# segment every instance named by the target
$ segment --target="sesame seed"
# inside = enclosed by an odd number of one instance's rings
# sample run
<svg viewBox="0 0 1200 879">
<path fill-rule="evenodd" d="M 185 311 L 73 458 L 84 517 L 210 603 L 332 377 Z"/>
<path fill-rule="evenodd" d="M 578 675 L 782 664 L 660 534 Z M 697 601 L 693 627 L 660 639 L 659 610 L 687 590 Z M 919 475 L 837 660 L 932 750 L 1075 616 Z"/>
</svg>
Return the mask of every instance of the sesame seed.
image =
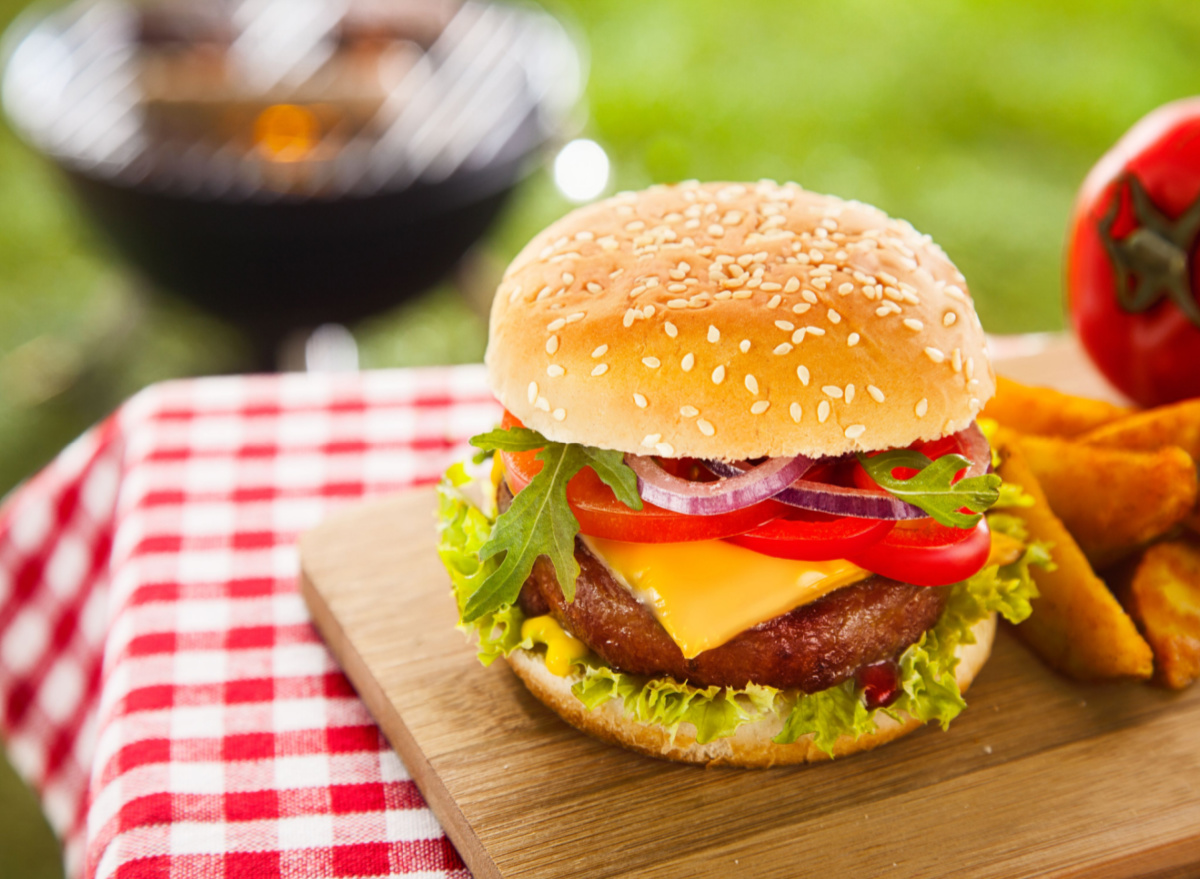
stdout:
<svg viewBox="0 0 1200 879">
<path fill-rule="evenodd" d="M 576 312 L 568 315 L 565 319 L 568 324 L 580 321 L 586 317 L 586 312 Z"/>
<path fill-rule="evenodd" d="M 760 288 L 765 292 L 773 292 L 781 290 L 783 286 L 775 282 L 764 282 Z M 781 299 L 781 297 L 774 297 L 772 301 L 777 299 Z"/>
<path fill-rule="evenodd" d="M 566 320 L 563 318 L 558 318 L 550 323 L 547 328 L 549 332 L 555 332 L 563 328 L 566 324 Z"/>
<path fill-rule="evenodd" d="M 720 337 L 720 331 L 714 326 L 710 324 L 707 334 L 707 340 L 711 343 L 715 343 L 719 341 Z"/>
<path fill-rule="evenodd" d="M 851 282 L 846 282 L 839 285 L 837 292 L 841 295 L 846 295 L 853 292 L 854 286 Z"/>
<path fill-rule="evenodd" d="M 644 221 L 636 220 L 625 225 L 625 231 L 635 232 L 644 230 L 646 227 Z"/>
<path fill-rule="evenodd" d="M 893 310 L 885 306 L 879 306 L 875 311 L 876 317 L 887 317 Z"/>
<path fill-rule="evenodd" d="M 877 272 L 877 277 L 885 283 L 893 286 L 897 284 L 897 279 L 893 276 L 885 272 Z"/>
<path fill-rule="evenodd" d="M 732 298 L 737 299 L 747 299 L 751 298 L 753 294 L 751 290 L 740 290 L 732 293 Z"/>
<path fill-rule="evenodd" d="M 719 384 L 723 382 L 725 375 L 725 368 L 723 365 L 719 365 L 713 372 L 711 376 L 713 383 Z"/>
<path fill-rule="evenodd" d="M 868 385 L 867 390 L 869 394 L 876 402 L 881 403 L 885 402 L 885 397 L 882 391 L 877 387 L 873 385 Z"/>
<path fill-rule="evenodd" d="M 574 274 L 568 272 L 564 272 L 561 277 L 562 277 L 562 282 L 565 286 L 569 286 L 574 282 L 575 278 Z"/>
<path fill-rule="evenodd" d="M 715 433 L 715 428 L 711 423 L 704 419 L 697 419 L 696 426 L 704 436 L 712 437 Z"/>
<path fill-rule="evenodd" d="M 653 447 L 662 440 L 661 434 L 649 434 L 642 440 L 642 445 L 646 447 Z"/>
<path fill-rule="evenodd" d="M 547 367 L 547 374 L 552 377 L 559 377 L 565 374 L 565 369 L 560 365 L 556 364 L 552 364 Z"/>
<path fill-rule="evenodd" d="M 827 313 L 827 317 L 831 323 L 836 324 L 840 323 L 841 319 L 841 315 L 833 309 L 829 309 Z"/>
<path fill-rule="evenodd" d="M 667 292 L 678 293 L 686 292 L 688 289 L 688 285 L 681 283 L 671 283 L 666 286 Z"/>
<path fill-rule="evenodd" d="M 825 336 L 825 330 L 821 328 L 810 326 L 804 328 L 807 333 L 817 336 Z"/>
<path fill-rule="evenodd" d="M 786 283 L 784 287 L 784 292 L 793 293 L 797 291 L 800 287 L 800 282 L 798 278 L 792 276 Z"/>
<path fill-rule="evenodd" d="M 818 407 L 818 417 L 819 423 L 825 423 L 831 412 L 831 407 L 828 401 L 822 400 Z"/>
<path fill-rule="evenodd" d="M 789 332 L 794 331 L 795 326 L 792 322 L 784 320 L 778 320 L 773 323 L 778 329 Z"/>
<path fill-rule="evenodd" d="M 527 394 L 529 404 L 534 404 L 538 396 L 538 386 L 536 382 L 530 382 Z"/>
<path fill-rule="evenodd" d="M 751 413 L 755 415 L 759 415 L 766 412 L 770 405 L 769 401 L 765 400 L 758 400 L 751 407 Z"/>
<path fill-rule="evenodd" d="M 767 308 L 773 309 L 778 307 L 782 300 L 782 295 L 776 294 L 767 302 Z M 773 285 L 777 288 L 780 285 Z M 763 288 L 767 287 L 763 284 Z"/>
<path fill-rule="evenodd" d="M 957 314 L 953 311 L 947 311 L 943 318 L 943 326 L 949 327 L 953 325 L 957 319 Z"/>
<path fill-rule="evenodd" d="M 544 396 L 539 396 L 534 403 L 535 407 L 543 411 L 550 412 L 550 405 L 548 400 Z"/>
<path fill-rule="evenodd" d="M 793 313 L 798 314 L 803 314 L 811 309 L 811 304 L 807 303 L 799 303 L 794 305 L 792 309 Z"/>
<path fill-rule="evenodd" d="M 699 410 L 694 407 L 689 405 L 685 405 L 680 408 L 680 412 L 681 416 L 689 418 L 695 417 L 699 414 Z"/>
<path fill-rule="evenodd" d="M 960 373 L 963 368 L 963 363 L 961 349 L 955 348 L 952 355 L 952 365 L 955 373 Z"/>
<path fill-rule="evenodd" d="M 947 285 L 944 290 L 945 293 L 952 298 L 964 302 L 968 301 L 962 289 L 954 285 Z"/>
<path fill-rule="evenodd" d="M 810 382 L 810 373 L 806 366 L 800 364 L 796 369 L 797 375 L 803 386 L 808 386 Z"/>
<path fill-rule="evenodd" d="M 919 332 L 923 330 L 923 323 L 919 320 L 912 318 L 908 318 L 903 321 L 903 325 L 907 328 L 915 332 Z"/>
<path fill-rule="evenodd" d="M 966 361 L 966 368 L 965 372 L 968 380 L 973 380 L 974 376 L 974 362 L 973 358 L 968 357 Z"/>
<path fill-rule="evenodd" d="M 928 401 L 926 398 L 922 398 L 916 405 L 915 412 L 918 418 L 922 418 L 927 414 L 928 408 Z"/>
<path fill-rule="evenodd" d="M 941 364 L 945 359 L 945 354 L 939 349 L 932 347 L 926 347 L 923 352 L 935 363 Z"/>
<path fill-rule="evenodd" d="M 566 416 L 566 411 L 562 408 L 558 408 L 553 411 L 552 416 L 555 420 L 562 422 Z"/>
<path fill-rule="evenodd" d="M 759 388 L 757 380 L 753 374 L 747 374 L 744 380 L 744 384 L 748 391 L 755 395 L 759 394 Z"/>
<path fill-rule="evenodd" d="M 812 286 L 819 290 L 824 291 L 826 290 L 828 282 L 824 277 L 819 277 L 811 280 L 810 282 Z"/>
<path fill-rule="evenodd" d="M 652 304 L 648 304 L 643 307 L 642 311 L 642 315 L 647 318 L 652 317 L 656 310 L 655 306 Z"/>
<path fill-rule="evenodd" d="M 677 299 L 668 300 L 667 307 L 674 309 L 682 309 L 688 307 L 688 301 L 685 299 Z"/>
<path fill-rule="evenodd" d="M 659 367 L 661 365 L 661 361 L 657 358 L 652 356 L 642 358 L 642 362 L 646 367 L 654 369 Z"/>
<path fill-rule="evenodd" d="M 671 321 L 666 321 L 664 324 L 664 330 L 670 338 L 674 338 L 677 336 L 678 332 L 677 328 Z"/>
<path fill-rule="evenodd" d="M 852 439 L 857 439 L 865 433 L 866 429 L 865 425 L 859 424 L 855 424 L 845 428 L 845 437 Z"/>
<path fill-rule="evenodd" d="M 655 445 L 655 448 L 662 457 L 674 457 L 674 449 L 671 444 L 664 442 L 660 442 Z"/>
<path fill-rule="evenodd" d="M 591 370 L 591 375 L 596 377 L 601 376 L 607 372 L 609 367 L 606 363 L 600 363 Z"/>
<path fill-rule="evenodd" d="M 785 355 L 791 352 L 794 346 L 789 343 L 782 343 L 773 349 L 773 353 L 776 355 Z"/>
<path fill-rule="evenodd" d="M 545 349 L 548 354 L 552 355 L 557 352 L 559 345 L 559 340 L 557 335 L 553 335 L 547 340 Z"/>
<path fill-rule="evenodd" d="M 828 396 L 836 399 L 840 399 L 843 397 L 844 393 L 842 388 L 838 386 L 823 386 L 822 391 Z"/>
<path fill-rule="evenodd" d="M 635 320 L 637 320 L 641 315 L 639 311 L 631 308 L 626 310 L 623 319 L 623 325 L 627 328 L 631 327 Z"/>
<path fill-rule="evenodd" d="M 790 407 L 789 411 L 792 419 L 795 423 L 799 423 L 801 421 L 803 410 L 799 403 L 793 402 Z"/>
<path fill-rule="evenodd" d="M 860 335 L 856 332 L 852 332 L 847 338 L 847 344 L 849 347 L 853 347 L 859 343 L 860 339 Z"/>
<path fill-rule="evenodd" d="M 716 224 L 711 224 L 707 230 L 710 235 L 718 238 L 723 236 L 725 232 L 723 226 Z"/>
<path fill-rule="evenodd" d="M 818 301 L 818 296 L 810 290 L 805 290 L 800 294 L 804 300 L 811 304 L 816 304 Z"/>
<path fill-rule="evenodd" d="M 604 355 L 608 350 L 609 346 L 606 344 L 602 344 L 593 350 L 591 354 L 592 358 L 598 358 Z"/>
<path fill-rule="evenodd" d="M 751 347 L 751 343 L 749 339 L 743 339 L 739 344 L 739 348 L 742 353 L 748 353 Z"/>
</svg>

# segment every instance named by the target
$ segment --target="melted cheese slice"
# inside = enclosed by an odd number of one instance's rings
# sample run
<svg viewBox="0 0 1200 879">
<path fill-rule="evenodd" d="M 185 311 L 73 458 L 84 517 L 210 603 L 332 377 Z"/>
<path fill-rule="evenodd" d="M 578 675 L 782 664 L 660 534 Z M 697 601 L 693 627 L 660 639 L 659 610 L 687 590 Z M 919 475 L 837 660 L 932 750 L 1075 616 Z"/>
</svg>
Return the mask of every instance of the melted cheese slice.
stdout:
<svg viewBox="0 0 1200 879">
<path fill-rule="evenodd" d="M 870 573 L 844 560 L 817 562 L 777 559 L 720 540 L 657 544 L 635 544 L 585 536 L 588 546 L 651 611 L 688 659 L 724 643 L 742 631 L 812 601 L 836 589 L 867 577 Z"/>
<path fill-rule="evenodd" d="M 651 611 L 688 659 L 725 643 L 738 633 L 817 599 L 830 592 L 871 576 L 869 572 L 844 560 L 816 562 L 773 558 L 720 540 L 657 544 L 636 544 L 585 536 L 586 544 Z M 1020 542 L 993 531 L 990 564 L 1006 564 L 1019 558 L 1024 548 Z"/>
</svg>

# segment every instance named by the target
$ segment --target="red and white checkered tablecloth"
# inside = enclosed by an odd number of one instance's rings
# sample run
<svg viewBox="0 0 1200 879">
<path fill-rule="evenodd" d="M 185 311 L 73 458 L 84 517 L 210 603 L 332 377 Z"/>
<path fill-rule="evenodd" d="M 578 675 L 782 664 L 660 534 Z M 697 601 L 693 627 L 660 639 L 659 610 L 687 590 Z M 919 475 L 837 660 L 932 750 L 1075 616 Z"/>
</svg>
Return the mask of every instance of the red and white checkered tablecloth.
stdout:
<svg viewBox="0 0 1200 879">
<path fill-rule="evenodd" d="M 325 376 L 301 375 L 201 379 L 160 384 L 137 395 L 6 500 L 0 515 L 0 725 L 11 761 L 39 794 L 51 824 L 63 840 L 68 877 L 254 877 L 465 876 L 469 875 L 406 772 L 316 634 L 297 589 L 296 537 L 341 504 L 431 481 L 467 451 L 466 438 L 493 425 L 500 410 L 486 389 L 481 366 Z"/>
</svg>

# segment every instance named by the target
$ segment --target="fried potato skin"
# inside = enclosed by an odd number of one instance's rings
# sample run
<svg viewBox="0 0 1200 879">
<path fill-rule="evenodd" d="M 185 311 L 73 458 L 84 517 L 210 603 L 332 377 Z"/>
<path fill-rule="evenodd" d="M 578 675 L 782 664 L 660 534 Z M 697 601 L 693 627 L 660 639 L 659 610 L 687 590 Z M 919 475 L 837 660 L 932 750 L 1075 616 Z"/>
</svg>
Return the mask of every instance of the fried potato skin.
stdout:
<svg viewBox="0 0 1200 879">
<path fill-rule="evenodd" d="M 1057 567 L 1050 572 L 1036 567 L 1030 569 L 1041 596 L 1033 601 L 1033 614 L 1015 629 L 1018 635 L 1050 666 L 1077 680 L 1102 680 L 1116 678 L 1149 678 L 1154 670 L 1152 650 L 1106 585 L 1095 574 L 1081 549 L 1050 507 L 1047 498 L 1022 453 L 1018 438 L 1003 430 L 997 433 L 995 445 L 1002 461 L 998 469 L 1004 480 L 1021 486 L 1034 500 L 1033 506 L 1005 511 L 1024 520 L 1030 539 L 1052 543 L 1051 555 Z"/>
<path fill-rule="evenodd" d="M 1135 413 L 1087 432 L 1080 437 L 1080 441 L 1088 444 L 1137 451 L 1152 451 L 1168 446 L 1180 446 L 1195 460 L 1200 460 L 1200 398 Z"/>
<path fill-rule="evenodd" d="M 1127 600 L 1129 610 L 1137 621 L 1154 652 L 1156 669 L 1154 682 L 1175 689 L 1186 687 L 1200 676 L 1200 546 L 1186 541 L 1168 541 L 1153 546 L 1144 553 L 1134 572 Z"/>
<path fill-rule="evenodd" d="M 1102 568 L 1115 563 L 1183 521 L 1192 511 L 1197 499 L 1196 467 L 1186 451 L 1176 446 L 1166 446 L 1150 452 L 1130 451 L 1049 437 L 1022 436 L 1017 440 L 1026 462 L 1041 486 L 1051 509 L 1075 539 L 1094 568 Z"/>
<path fill-rule="evenodd" d="M 1027 434 L 1043 436 L 1074 437 L 1129 416 L 1133 410 L 1102 401 L 1072 395 L 1048 388 L 1029 386 L 998 375 L 996 394 L 983 410 L 982 417 L 990 418 L 1005 426 Z"/>
</svg>

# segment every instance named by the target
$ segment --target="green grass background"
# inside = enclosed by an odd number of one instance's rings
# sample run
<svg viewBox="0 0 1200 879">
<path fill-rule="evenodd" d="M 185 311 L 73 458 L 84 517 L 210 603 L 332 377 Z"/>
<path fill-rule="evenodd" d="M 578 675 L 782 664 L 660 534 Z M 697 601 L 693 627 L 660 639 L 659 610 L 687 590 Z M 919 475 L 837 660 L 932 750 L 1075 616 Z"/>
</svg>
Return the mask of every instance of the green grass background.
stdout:
<svg viewBox="0 0 1200 879">
<path fill-rule="evenodd" d="M 870 0 L 817 3 L 790 0 L 573 0 L 559 4 L 590 45 L 589 114 L 582 129 L 611 152 L 617 189 L 686 178 L 791 179 L 810 188 L 873 202 L 936 237 L 967 276 L 986 328 L 997 333 L 1061 328 L 1061 251 L 1074 193 L 1086 170 L 1127 127 L 1156 105 L 1200 90 L 1200 5 L 1194 2 Z M 246 369 L 249 354 L 234 332 L 188 306 L 148 292 L 108 251 L 67 199 L 53 173 L 6 129 L 0 131 L 0 491 L 6 490 L 48 460 L 63 444 L 141 386 L 166 377 Z M 477 360 L 485 340 L 481 290 L 525 239 L 568 208 L 541 171 L 522 188 L 460 285 L 448 284 L 356 329 L 366 367 Z M 10 775 L 0 771 L 0 878 L 56 876 L 53 845 L 36 821 L 30 797 Z M 26 5 L 20 0 L 0 0 L 0 23 L 6 23 Z"/>
</svg>

